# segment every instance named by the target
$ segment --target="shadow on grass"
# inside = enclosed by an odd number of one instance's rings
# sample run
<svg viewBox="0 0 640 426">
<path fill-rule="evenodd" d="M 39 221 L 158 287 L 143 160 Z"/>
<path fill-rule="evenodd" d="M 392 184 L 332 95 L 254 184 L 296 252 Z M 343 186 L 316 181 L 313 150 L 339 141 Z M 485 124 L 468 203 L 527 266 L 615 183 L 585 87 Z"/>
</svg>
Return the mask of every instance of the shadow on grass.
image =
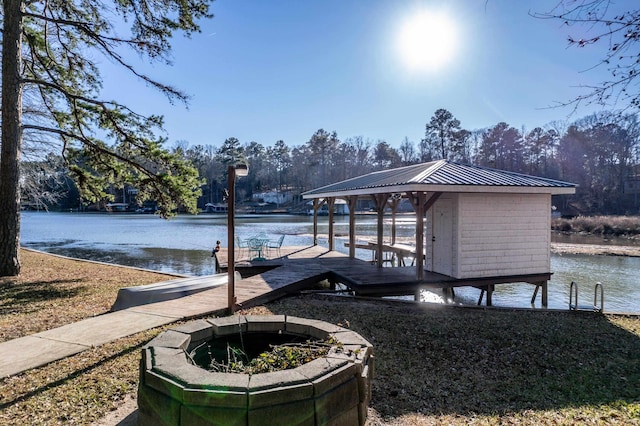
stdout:
<svg viewBox="0 0 640 426">
<path fill-rule="evenodd" d="M 9 400 L 4 400 L 0 397 L 0 411 L 14 405 L 26 401 L 47 391 L 64 385 L 83 375 L 94 371 L 116 359 L 135 351 L 139 351 L 151 338 L 150 338 L 132 345 L 103 358 L 96 362 L 72 371 L 56 380 L 49 382 L 44 382 L 38 387 L 32 389 Z M 0 389 L 4 384 L 4 379 L 0 379 Z M 48 368 L 47 365 L 41 368 Z M 31 374 L 28 372 L 25 374 Z"/>
<path fill-rule="evenodd" d="M 66 285 L 81 282 L 81 278 L 74 280 L 62 280 L 40 281 L 16 284 L 12 282 L 0 283 L 0 314 L 20 312 L 33 310 L 33 304 L 59 299 L 70 298 L 80 293 L 84 287 L 65 288 Z"/>
<path fill-rule="evenodd" d="M 268 306 L 272 313 L 314 318 L 334 323 L 348 321 L 352 330 L 359 333 L 373 344 L 375 361 L 372 407 L 383 417 L 398 417 L 405 414 L 497 415 L 528 410 L 554 410 L 573 407 L 609 405 L 619 406 L 640 401 L 640 337 L 616 325 L 606 316 L 590 313 L 535 311 L 515 311 L 419 306 L 414 304 L 364 301 L 351 303 L 341 299 L 322 300 L 317 297 L 284 299 Z"/>
</svg>

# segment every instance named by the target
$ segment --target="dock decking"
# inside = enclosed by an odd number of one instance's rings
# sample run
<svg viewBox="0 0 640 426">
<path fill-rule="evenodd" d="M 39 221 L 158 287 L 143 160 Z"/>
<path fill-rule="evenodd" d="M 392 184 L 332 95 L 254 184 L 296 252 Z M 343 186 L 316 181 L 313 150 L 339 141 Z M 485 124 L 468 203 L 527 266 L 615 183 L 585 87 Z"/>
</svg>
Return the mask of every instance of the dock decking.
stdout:
<svg viewBox="0 0 640 426">
<path fill-rule="evenodd" d="M 478 305 L 482 300 L 482 296 L 486 294 L 486 305 L 491 306 L 491 295 L 497 284 L 522 282 L 536 285 L 533 301 L 539 288 L 542 288 L 542 305 L 546 307 L 546 283 L 550 278 L 551 273 L 541 274 L 465 279 L 457 279 L 444 275 L 427 271 L 421 280 L 416 279 L 415 267 L 380 268 L 370 262 L 358 259 L 351 259 L 347 255 L 318 246 L 310 247 L 282 247 L 279 258 L 258 261 L 240 260 L 235 269 L 248 276 L 237 283 L 235 291 L 238 305 L 242 307 L 255 306 L 278 298 L 287 293 L 297 292 L 325 279 L 333 283 L 342 283 L 357 295 L 375 296 L 379 297 L 388 296 L 416 295 L 419 290 L 425 288 L 435 289 L 468 286 L 476 287 L 482 291 Z M 226 269 L 226 253 L 223 249 L 219 254 L 219 262 Z M 226 304 L 226 286 L 224 286 L 224 300 Z"/>
</svg>

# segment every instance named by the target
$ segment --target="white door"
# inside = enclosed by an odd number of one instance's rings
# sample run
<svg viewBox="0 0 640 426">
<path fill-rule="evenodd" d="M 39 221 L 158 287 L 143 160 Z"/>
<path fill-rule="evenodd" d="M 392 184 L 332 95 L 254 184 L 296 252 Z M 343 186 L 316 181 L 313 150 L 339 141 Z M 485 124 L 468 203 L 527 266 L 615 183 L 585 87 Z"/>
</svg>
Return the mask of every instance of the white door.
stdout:
<svg viewBox="0 0 640 426">
<path fill-rule="evenodd" d="M 453 257 L 453 221 L 452 204 L 451 200 L 440 200 L 433 206 L 434 210 L 433 214 L 432 257 L 432 271 L 450 276 L 452 275 Z"/>
</svg>

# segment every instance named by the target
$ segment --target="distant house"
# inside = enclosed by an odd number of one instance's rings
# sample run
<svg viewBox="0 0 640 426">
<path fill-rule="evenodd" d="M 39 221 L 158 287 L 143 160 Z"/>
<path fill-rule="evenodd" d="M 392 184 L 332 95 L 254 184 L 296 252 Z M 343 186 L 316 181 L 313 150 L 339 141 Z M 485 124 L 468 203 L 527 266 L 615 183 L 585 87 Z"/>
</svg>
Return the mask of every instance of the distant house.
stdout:
<svg viewBox="0 0 640 426">
<path fill-rule="evenodd" d="M 272 190 L 274 191 L 269 191 L 257 193 L 252 194 L 252 198 L 257 201 L 261 201 L 265 203 L 275 204 L 279 205 L 289 203 L 293 201 L 293 194 L 289 191 L 280 191 Z"/>
<path fill-rule="evenodd" d="M 129 204 L 127 203 L 109 203 L 105 204 L 105 210 L 108 212 L 125 212 L 129 210 Z"/>
<path fill-rule="evenodd" d="M 228 205 L 225 203 L 206 203 L 204 212 L 209 213 L 227 213 L 228 211 Z"/>
<path fill-rule="evenodd" d="M 345 200 L 340 199 L 336 199 L 333 204 L 333 215 L 349 215 L 349 208 Z M 329 206 L 323 202 L 316 214 L 322 216 L 328 216 L 329 212 Z M 307 205 L 308 205 L 307 214 L 310 215 L 314 215 L 313 202 L 308 202 Z"/>
<path fill-rule="evenodd" d="M 382 216 L 392 205 L 394 213 L 401 199 L 409 199 L 416 213 L 415 247 L 416 251 L 416 276 L 421 279 L 425 271 L 442 274 L 455 279 L 466 280 L 490 278 L 497 282 L 515 282 L 524 281 L 538 284 L 550 277 L 550 246 L 551 196 L 558 194 L 571 194 L 575 192 L 575 184 L 488 168 L 442 160 L 372 173 L 305 192 L 302 197 L 309 199 L 344 200 L 349 205 L 355 205 L 359 198 L 374 199 L 378 213 L 378 247 L 393 238 L 383 235 Z M 355 229 L 349 229 L 350 256 L 355 256 Z M 382 248 L 379 249 L 378 259 L 382 259 Z"/>
</svg>

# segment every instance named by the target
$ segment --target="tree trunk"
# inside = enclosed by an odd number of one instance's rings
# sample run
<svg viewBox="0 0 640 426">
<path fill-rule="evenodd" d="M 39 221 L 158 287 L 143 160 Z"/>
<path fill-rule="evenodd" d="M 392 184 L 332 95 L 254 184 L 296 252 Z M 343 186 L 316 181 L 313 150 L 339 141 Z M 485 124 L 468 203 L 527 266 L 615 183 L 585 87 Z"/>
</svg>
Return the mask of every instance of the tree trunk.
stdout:
<svg viewBox="0 0 640 426">
<path fill-rule="evenodd" d="M 22 87 L 20 71 L 21 67 L 22 0 L 4 0 L 3 4 L 2 63 L 2 115 L 0 165 L 0 276 L 14 276 L 19 274 L 20 270 L 19 246 L 20 230 L 20 211 L 19 166 L 22 137 L 21 125 L 22 117 Z"/>
</svg>

